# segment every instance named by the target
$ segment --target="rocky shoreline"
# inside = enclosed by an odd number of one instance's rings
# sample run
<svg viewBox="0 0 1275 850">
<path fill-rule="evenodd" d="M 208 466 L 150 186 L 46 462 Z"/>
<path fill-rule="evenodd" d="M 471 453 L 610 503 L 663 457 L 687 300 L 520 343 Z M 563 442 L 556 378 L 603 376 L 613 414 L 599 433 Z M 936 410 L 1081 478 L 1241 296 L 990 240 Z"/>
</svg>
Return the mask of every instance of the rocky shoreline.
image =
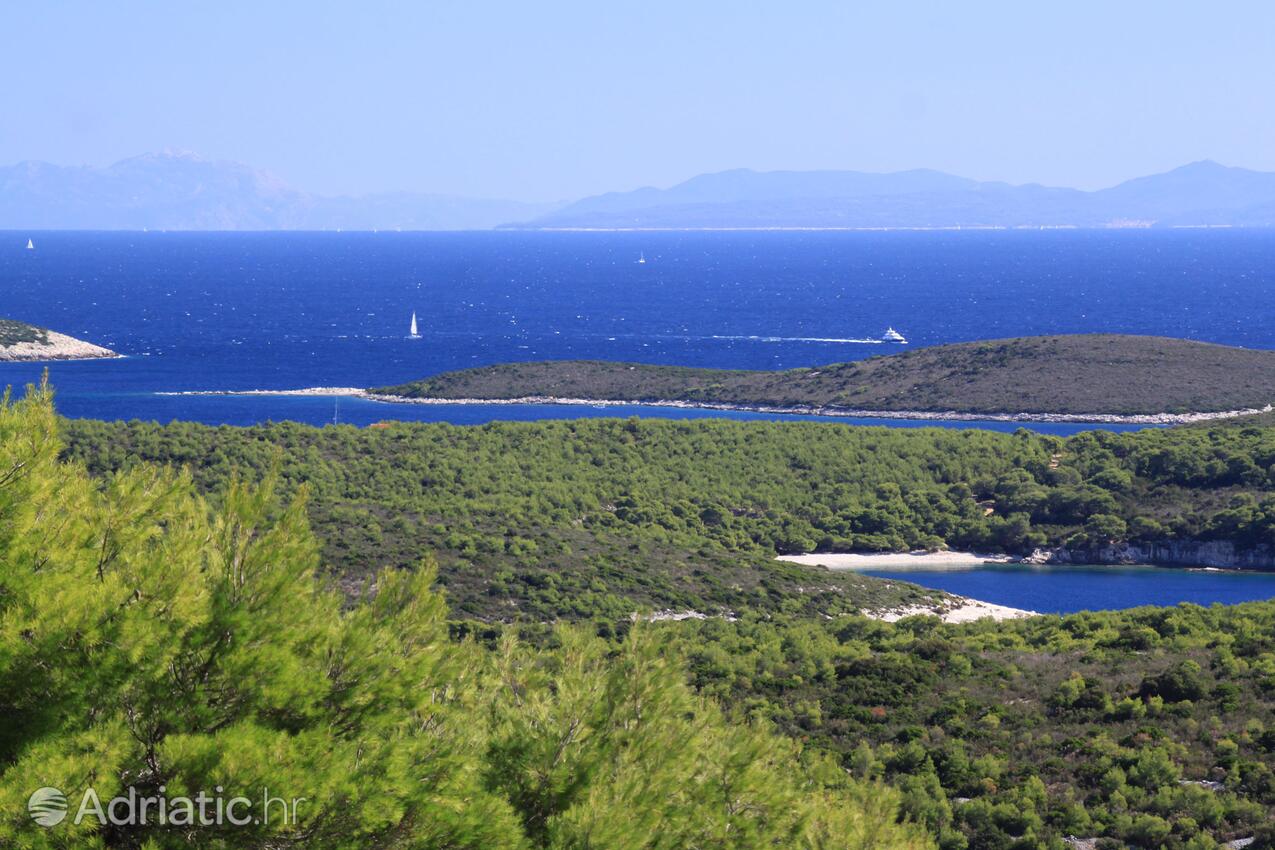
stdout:
<svg viewBox="0 0 1275 850">
<path fill-rule="evenodd" d="M 288 396 L 346 396 L 387 403 L 433 405 L 566 405 L 604 407 L 641 406 L 819 416 L 842 418 L 896 419 L 924 421 L 970 421 L 1168 425 L 1185 424 L 1254 415 L 1272 411 L 1272 406 L 1227 411 L 1141 414 L 1066 414 L 1019 412 L 1013 413 L 975 413 L 948 411 L 879 410 L 829 407 L 735 404 L 662 399 L 650 400 L 624 400 L 569 398 L 550 396 L 530 396 L 500 399 L 462 398 L 416 398 L 372 392 L 360 388 L 312 387 L 292 390 L 196 391 L 159 393 L 163 395 L 265 395 Z"/>
<path fill-rule="evenodd" d="M 119 358 L 119 354 L 106 348 L 53 331 L 44 331 L 44 340 L 24 341 L 0 347 L 0 362 L 53 361 Z"/>
<path fill-rule="evenodd" d="M 1075 564 L 1125 566 L 1141 565 L 1186 568 L 1232 570 L 1275 571 L 1275 547 L 1263 544 L 1247 549 L 1238 548 L 1231 541 L 1210 541 L 1185 540 L 1181 541 L 1159 541 L 1141 544 L 1124 543 L 1085 549 L 1072 549 L 1067 547 L 1039 548 L 1021 559 L 1019 563 L 1041 565 L 1066 565 Z"/>
</svg>

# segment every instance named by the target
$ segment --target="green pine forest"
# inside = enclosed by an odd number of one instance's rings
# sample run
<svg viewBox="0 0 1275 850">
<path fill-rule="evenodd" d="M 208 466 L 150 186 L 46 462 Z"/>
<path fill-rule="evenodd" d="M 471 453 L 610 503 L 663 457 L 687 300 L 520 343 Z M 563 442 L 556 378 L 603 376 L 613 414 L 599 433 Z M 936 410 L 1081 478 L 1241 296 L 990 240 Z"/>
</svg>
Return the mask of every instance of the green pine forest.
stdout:
<svg viewBox="0 0 1275 850">
<path fill-rule="evenodd" d="M 586 628 L 563 625 L 535 645 L 506 633 L 494 646 L 451 637 L 445 597 L 432 588 L 434 571 L 427 555 L 412 570 L 388 570 L 368 577 L 373 589 L 355 604 L 317 577 L 320 550 L 307 522 L 307 487 L 280 501 L 275 471 L 255 480 L 232 478 L 212 503 L 199 496 L 188 473 L 143 463 L 117 474 L 93 479 L 79 463 L 60 460 L 59 427 L 47 393 L 0 409 L 0 846 L 28 848 L 539 848 L 923 848 L 929 844 L 921 826 L 896 822 L 899 794 L 876 781 L 853 778 L 829 753 L 778 733 L 766 719 L 734 713 L 690 687 L 684 662 L 653 628 L 631 628 L 622 639 L 606 640 Z M 222 787 L 252 797 L 260 787 L 304 799 L 295 822 L 200 828 L 76 825 L 39 828 L 26 816 L 26 796 L 45 785 L 77 798 L 90 785 L 104 800 L 131 787 L 171 793 Z"/>
<path fill-rule="evenodd" d="M 46 391 L 0 408 L 0 806 L 0 845 L 22 847 L 1064 848 L 1072 835 L 1104 847 L 1209 848 L 1253 836 L 1253 848 L 1275 847 L 1275 603 L 1122 611 L 951 626 L 927 615 L 888 624 L 860 615 L 903 604 L 942 603 L 941 595 L 912 586 L 775 562 L 777 553 L 954 547 L 1024 553 L 1041 546 L 1098 547 L 1131 541 L 1224 540 L 1254 551 L 1275 542 L 1275 429 L 1246 424 L 1056 438 L 1029 433 L 847 427 L 836 423 L 631 420 L 316 428 L 287 423 L 245 428 L 58 420 Z M 72 791 L 92 781 L 101 789 L 275 786 L 310 801 L 296 826 L 181 833 L 161 829 L 37 830 L 25 815 L 26 794 L 44 784 Z M 705 619 L 647 620 L 653 611 L 699 612 Z"/>
</svg>

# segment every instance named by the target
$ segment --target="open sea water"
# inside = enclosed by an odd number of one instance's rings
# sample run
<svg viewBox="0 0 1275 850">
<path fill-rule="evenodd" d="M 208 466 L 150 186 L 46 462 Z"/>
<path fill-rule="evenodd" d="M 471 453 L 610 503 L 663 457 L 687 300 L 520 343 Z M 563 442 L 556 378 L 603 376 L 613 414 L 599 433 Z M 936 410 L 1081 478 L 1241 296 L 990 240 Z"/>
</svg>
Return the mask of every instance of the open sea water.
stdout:
<svg viewBox="0 0 1275 850">
<path fill-rule="evenodd" d="M 316 423 L 406 419 L 473 423 L 491 420 L 630 415 L 783 418 L 758 414 L 635 408 L 472 406 L 421 407 L 325 398 L 163 395 L 158 393 L 394 384 L 451 369 L 515 360 L 589 358 L 718 367 L 775 369 L 857 359 L 899 350 L 876 341 L 888 325 L 907 335 L 912 347 L 1007 336 L 1104 331 L 1175 336 L 1255 347 L 1275 347 L 1270 293 L 1275 282 L 1275 233 L 1264 231 L 1087 231 L 600 233 L 314 233 L 12 232 L 0 233 L 0 314 L 71 334 L 127 354 L 124 360 L 49 364 L 60 410 L 68 416 L 238 424 L 287 419 Z M 45 365 L 0 363 L 0 382 L 16 385 L 37 380 Z M 423 339 L 406 339 L 411 312 L 417 312 Z M 1078 426 L 1034 426 L 1057 434 L 1079 430 Z M 1011 422 L 981 425 L 1013 431 Z"/>
</svg>

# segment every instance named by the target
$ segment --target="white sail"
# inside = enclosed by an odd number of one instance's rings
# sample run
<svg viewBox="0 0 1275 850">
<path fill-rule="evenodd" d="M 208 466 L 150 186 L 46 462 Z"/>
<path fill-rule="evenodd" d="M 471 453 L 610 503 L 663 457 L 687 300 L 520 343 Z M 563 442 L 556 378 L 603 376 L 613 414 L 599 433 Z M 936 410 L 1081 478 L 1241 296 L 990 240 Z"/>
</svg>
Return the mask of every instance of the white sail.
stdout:
<svg viewBox="0 0 1275 850">
<path fill-rule="evenodd" d="M 646 260 L 643 253 L 640 252 L 639 260 L 637 262 L 640 264 L 645 264 Z"/>
<path fill-rule="evenodd" d="M 416 313 L 413 311 L 411 318 L 410 329 L 409 336 L 413 338 L 419 337 Z"/>
<path fill-rule="evenodd" d="M 26 247 L 29 251 L 34 249 L 34 245 L 32 240 L 28 238 L 28 242 Z"/>
</svg>

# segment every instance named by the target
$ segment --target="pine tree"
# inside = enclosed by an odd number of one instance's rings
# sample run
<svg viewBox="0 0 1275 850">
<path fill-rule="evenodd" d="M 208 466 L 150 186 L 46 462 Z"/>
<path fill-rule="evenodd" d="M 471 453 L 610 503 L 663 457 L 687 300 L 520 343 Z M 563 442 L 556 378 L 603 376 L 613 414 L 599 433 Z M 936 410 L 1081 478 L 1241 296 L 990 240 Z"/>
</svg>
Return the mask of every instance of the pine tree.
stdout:
<svg viewBox="0 0 1275 850">
<path fill-rule="evenodd" d="M 445 600 L 432 588 L 434 565 L 381 574 L 354 606 L 319 580 L 319 556 L 307 521 L 305 488 L 280 505 L 277 466 L 256 485 L 235 478 L 213 508 L 195 493 L 188 473 L 139 464 L 101 479 L 60 458 L 57 425 L 48 388 L 30 388 L 24 401 L 0 401 L 0 765 L 0 846 L 19 848 L 399 848 L 464 850 L 698 848 L 912 848 L 912 832 L 895 824 L 895 804 L 849 781 L 839 769 L 811 769 L 797 744 L 756 723 L 733 721 L 689 688 L 681 662 L 652 628 L 635 628 L 620 646 L 572 629 L 559 630 L 552 648 L 534 649 L 508 638 L 496 653 L 449 638 Z M 131 791 L 140 797 L 244 796 L 258 819 L 240 824 L 127 823 L 72 822 L 88 789 L 104 802 Z M 46 829 L 26 816 L 27 795 L 44 786 L 62 789 L 71 804 L 68 820 Z M 259 805 L 265 793 L 286 808 Z"/>
</svg>

